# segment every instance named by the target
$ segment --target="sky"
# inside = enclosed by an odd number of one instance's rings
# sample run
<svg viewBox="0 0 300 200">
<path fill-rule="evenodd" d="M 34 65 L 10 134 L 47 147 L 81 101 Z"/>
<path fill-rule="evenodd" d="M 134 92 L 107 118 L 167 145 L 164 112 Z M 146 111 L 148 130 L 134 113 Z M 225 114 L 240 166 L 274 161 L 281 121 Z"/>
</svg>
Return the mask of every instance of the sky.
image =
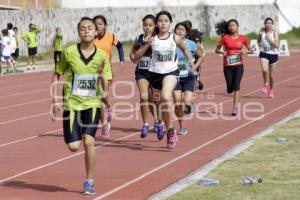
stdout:
<svg viewBox="0 0 300 200">
<path fill-rule="evenodd" d="M 275 0 L 110 0 L 112 1 L 104 0 L 62 0 L 63 4 L 63 7 L 74 8 L 80 8 L 87 7 L 85 8 L 94 7 L 139 7 L 152 6 L 156 6 L 161 4 L 169 6 L 192 6 L 196 5 L 200 3 L 204 3 L 208 5 L 234 5 L 257 4 L 263 4 L 268 3 L 272 4 Z M 300 26 L 300 0 L 276 0 L 280 8 L 292 24 L 297 27 Z M 279 21 L 279 28 L 281 33 L 286 32 L 292 28 L 280 14 Z"/>
</svg>

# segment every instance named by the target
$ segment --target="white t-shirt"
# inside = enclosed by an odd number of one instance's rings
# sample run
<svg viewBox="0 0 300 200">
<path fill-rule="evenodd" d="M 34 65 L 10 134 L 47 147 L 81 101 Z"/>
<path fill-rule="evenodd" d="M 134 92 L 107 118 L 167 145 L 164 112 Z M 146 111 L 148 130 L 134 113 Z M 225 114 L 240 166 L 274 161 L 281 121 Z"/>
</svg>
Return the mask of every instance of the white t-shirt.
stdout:
<svg viewBox="0 0 300 200">
<path fill-rule="evenodd" d="M 14 53 L 17 47 L 16 39 L 15 32 L 12 30 L 8 30 L 10 39 L 11 41 L 10 46 L 11 44 L 11 53 Z"/>
<path fill-rule="evenodd" d="M 271 45 L 266 36 L 267 36 L 265 31 L 263 32 L 262 33 L 261 39 L 262 47 L 261 46 L 260 51 L 268 54 L 278 54 L 278 49 Z M 271 33 L 269 33 L 272 40 L 273 42 L 275 39 L 275 32 L 273 29 Z"/>
<path fill-rule="evenodd" d="M 174 71 L 178 69 L 177 63 L 178 61 L 176 53 L 176 46 L 175 38 L 174 34 L 170 33 L 169 37 L 166 39 L 159 39 L 157 34 L 154 38 L 151 45 L 152 53 L 152 57 L 150 61 L 149 71 L 161 74 L 165 74 Z"/>
<path fill-rule="evenodd" d="M 10 37 L 6 36 L 3 36 L 2 41 L 3 50 L 2 53 L 3 56 L 11 56 L 11 42 Z"/>
</svg>

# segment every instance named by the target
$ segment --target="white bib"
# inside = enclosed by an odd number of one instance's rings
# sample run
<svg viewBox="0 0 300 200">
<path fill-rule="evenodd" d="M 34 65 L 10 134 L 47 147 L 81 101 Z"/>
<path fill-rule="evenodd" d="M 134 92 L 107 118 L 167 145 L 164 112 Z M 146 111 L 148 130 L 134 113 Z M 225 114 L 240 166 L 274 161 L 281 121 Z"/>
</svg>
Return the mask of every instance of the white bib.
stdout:
<svg viewBox="0 0 300 200">
<path fill-rule="evenodd" d="M 150 69 L 149 68 L 150 57 L 143 57 L 139 60 L 138 65 L 138 69 L 146 70 Z"/>
<path fill-rule="evenodd" d="M 97 92 L 98 76 L 97 74 L 85 74 L 81 75 L 76 75 L 74 76 L 72 94 L 74 95 L 86 97 L 95 97 Z"/>
<path fill-rule="evenodd" d="M 226 57 L 227 61 L 227 65 L 229 66 L 241 64 L 241 56 L 239 55 L 230 55 Z"/>
</svg>

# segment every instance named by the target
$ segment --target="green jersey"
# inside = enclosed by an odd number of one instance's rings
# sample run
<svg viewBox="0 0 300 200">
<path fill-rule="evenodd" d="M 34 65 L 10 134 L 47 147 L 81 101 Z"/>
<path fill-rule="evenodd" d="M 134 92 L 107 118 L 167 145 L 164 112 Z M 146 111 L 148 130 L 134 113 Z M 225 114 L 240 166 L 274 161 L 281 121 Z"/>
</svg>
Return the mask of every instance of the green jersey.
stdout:
<svg viewBox="0 0 300 200">
<path fill-rule="evenodd" d="M 24 32 L 22 36 L 28 41 L 28 48 L 33 48 L 37 47 L 37 35 L 41 32 L 38 30 L 34 30 L 36 31 L 32 31 Z"/>
<path fill-rule="evenodd" d="M 109 63 L 109 59 L 106 55 L 104 51 L 99 49 L 95 48 L 95 52 L 88 58 L 84 57 L 80 49 L 80 44 L 76 44 L 68 47 L 69 48 L 64 49 L 62 54 L 61 59 L 56 68 L 56 73 L 60 75 L 65 75 L 66 77 L 63 90 L 64 102 L 64 110 L 85 110 L 90 108 L 94 108 L 101 107 L 101 91 L 99 87 L 99 83 L 100 67 L 104 60 L 104 69 Z"/>
<path fill-rule="evenodd" d="M 63 50 L 62 45 L 62 39 L 63 39 L 62 35 L 55 35 L 53 42 L 54 51 L 62 51 Z"/>
</svg>

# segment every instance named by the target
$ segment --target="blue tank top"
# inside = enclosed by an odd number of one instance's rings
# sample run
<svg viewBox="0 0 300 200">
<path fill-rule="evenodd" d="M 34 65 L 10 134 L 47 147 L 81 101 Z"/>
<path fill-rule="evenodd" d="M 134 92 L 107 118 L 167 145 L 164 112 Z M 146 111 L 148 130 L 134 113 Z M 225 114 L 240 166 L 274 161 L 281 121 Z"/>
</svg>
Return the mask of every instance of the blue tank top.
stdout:
<svg viewBox="0 0 300 200">
<path fill-rule="evenodd" d="M 187 59 L 182 51 L 177 46 L 176 51 L 178 58 L 178 67 L 180 71 L 180 73 L 179 77 L 182 78 L 188 77 L 190 76 L 189 72 L 191 68 L 191 66 L 188 59 Z M 195 53 L 197 49 L 197 44 L 194 42 L 188 39 L 185 39 L 185 46 L 188 50 L 192 56 L 194 62 L 195 58 Z"/>
<path fill-rule="evenodd" d="M 137 64 L 136 69 L 136 71 L 148 71 L 149 69 L 150 60 L 152 55 L 152 53 L 151 46 L 145 53 L 142 58 L 141 58 Z M 137 38 L 136 41 L 136 43 L 139 49 L 141 47 L 145 44 L 144 38 L 144 34 L 140 34 Z"/>
</svg>

